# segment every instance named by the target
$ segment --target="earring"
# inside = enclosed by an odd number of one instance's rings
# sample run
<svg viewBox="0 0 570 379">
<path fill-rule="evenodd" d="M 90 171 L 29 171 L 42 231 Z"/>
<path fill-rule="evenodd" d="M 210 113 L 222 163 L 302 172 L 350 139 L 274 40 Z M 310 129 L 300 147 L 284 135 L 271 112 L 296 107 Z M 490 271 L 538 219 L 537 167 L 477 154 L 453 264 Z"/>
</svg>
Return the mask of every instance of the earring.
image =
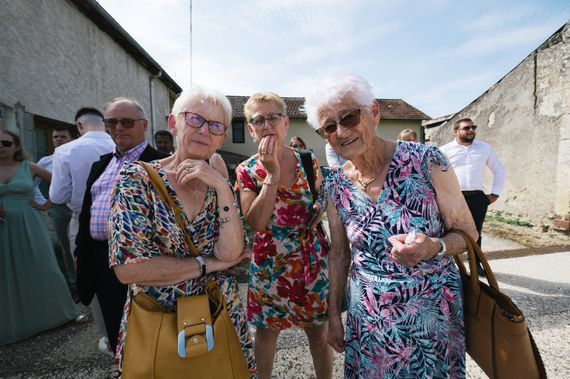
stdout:
<svg viewBox="0 0 570 379">
<path fill-rule="evenodd" d="M 257 138 L 253 138 L 253 143 L 257 144 L 258 142 Z"/>
</svg>

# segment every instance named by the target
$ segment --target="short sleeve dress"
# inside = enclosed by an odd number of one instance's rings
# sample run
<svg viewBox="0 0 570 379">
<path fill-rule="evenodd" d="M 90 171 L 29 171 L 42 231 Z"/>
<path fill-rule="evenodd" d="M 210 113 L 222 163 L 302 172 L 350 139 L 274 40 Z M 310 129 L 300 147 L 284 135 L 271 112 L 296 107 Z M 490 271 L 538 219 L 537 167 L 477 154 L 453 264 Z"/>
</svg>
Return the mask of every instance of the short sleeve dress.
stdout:
<svg viewBox="0 0 570 379">
<path fill-rule="evenodd" d="M 174 214 L 162 200 L 154 188 L 145 169 L 137 162 L 125 166 L 122 170 L 112 203 L 109 246 L 110 254 L 110 265 L 129 264 L 147 260 L 157 256 L 190 257 L 191 253 L 186 244 L 183 232 L 175 220 Z M 240 340 L 244 356 L 253 375 L 257 371 L 253 351 L 253 345 L 242 304 L 239 297 L 237 283 L 232 275 L 225 271 L 209 273 L 205 278 L 184 281 L 172 286 L 150 287 L 130 285 L 119 334 L 115 363 L 115 377 L 120 377 L 122 372 L 122 355 L 128 329 L 127 320 L 131 298 L 141 291 L 153 297 L 165 308 L 172 309 L 176 306 L 176 299 L 182 296 L 203 294 L 205 282 L 216 280 L 228 306 L 228 311 Z M 201 255 L 206 256 L 213 256 L 214 248 L 218 238 L 220 229 L 216 191 L 209 187 L 205 200 L 204 207 L 192 222 L 186 221 L 188 232 Z M 149 164 L 155 169 L 163 180 L 170 195 L 177 203 L 182 208 L 164 170 L 158 161 L 154 161 Z"/>
<path fill-rule="evenodd" d="M 250 322 L 258 327 L 280 330 L 296 326 L 300 328 L 321 324 L 327 320 L 328 276 L 328 245 L 324 234 L 321 229 L 309 230 L 309 226 L 315 215 L 312 209 L 313 198 L 309 186 L 306 172 L 302 165 L 299 150 L 294 150 L 297 159 L 296 178 L 291 187 L 278 186 L 275 205 L 267 231 L 254 233 L 253 254 L 250 266 L 250 274 L 247 315 Z M 255 155 L 242 163 L 236 169 L 236 176 L 243 190 L 259 193 L 267 173 Z M 319 168 L 317 160 L 312 155 L 313 169 L 316 174 Z"/>
<path fill-rule="evenodd" d="M 414 229 L 431 237 L 441 237 L 444 233 L 444 225 L 436 200 L 436 194 L 430 178 L 430 171 L 435 164 L 447 171 L 448 164 L 442 153 L 437 148 L 421 144 L 398 142 L 379 198 L 374 203 L 348 179 L 340 167 L 333 168 L 325 183 L 325 195 L 335 206 L 346 231 L 351 248 L 351 266 L 349 281 L 347 327 L 345 333 L 345 378 L 465 378 L 465 353 L 461 282 L 457 268 L 449 257 L 422 261 L 411 270 L 397 263 L 391 257 L 391 245 L 387 238 L 392 235 L 407 233 Z"/>
</svg>

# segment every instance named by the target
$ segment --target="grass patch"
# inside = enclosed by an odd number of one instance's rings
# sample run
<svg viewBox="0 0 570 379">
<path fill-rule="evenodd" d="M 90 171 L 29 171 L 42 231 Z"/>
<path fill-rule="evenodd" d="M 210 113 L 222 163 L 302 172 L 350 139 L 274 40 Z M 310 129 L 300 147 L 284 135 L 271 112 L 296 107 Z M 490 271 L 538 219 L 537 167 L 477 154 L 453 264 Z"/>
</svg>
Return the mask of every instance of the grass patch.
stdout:
<svg viewBox="0 0 570 379">
<path fill-rule="evenodd" d="M 506 224 L 519 226 L 531 228 L 535 226 L 535 225 L 529 222 L 518 217 L 512 216 L 503 215 L 502 211 L 497 211 L 486 215 L 486 219 L 499 222 L 506 223 Z"/>
</svg>

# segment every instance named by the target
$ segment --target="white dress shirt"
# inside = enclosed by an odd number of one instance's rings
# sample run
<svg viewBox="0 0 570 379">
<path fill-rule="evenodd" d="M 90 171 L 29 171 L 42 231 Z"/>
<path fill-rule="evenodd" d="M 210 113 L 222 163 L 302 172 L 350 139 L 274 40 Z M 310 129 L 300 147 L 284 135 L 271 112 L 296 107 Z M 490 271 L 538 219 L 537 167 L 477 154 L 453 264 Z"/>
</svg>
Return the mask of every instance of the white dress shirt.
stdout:
<svg viewBox="0 0 570 379">
<path fill-rule="evenodd" d="M 505 180 L 505 170 L 503 165 L 496 155 L 491 146 L 484 142 L 475 140 L 469 145 L 461 145 L 455 139 L 453 141 L 441 147 L 441 151 L 446 155 L 455 171 L 462 191 L 480 190 L 484 192 L 484 169 L 485 165 L 488 167 L 493 175 L 493 181 L 491 193 L 498 196 L 502 193 Z"/>
<path fill-rule="evenodd" d="M 343 165 L 346 161 L 346 160 L 339 156 L 330 145 L 327 141 L 325 146 L 326 158 L 328 166 L 331 167 L 339 166 Z"/>
<path fill-rule="evenodd" d="M 39 186 L 42 181 L 39 177 L 34 177 L 33 199 L 37 204 L 41 205 L 45 205 L 48 201 L 43 195 L 39 188 Z M 53 159 L 53 155 L 49 155 L 41 158 L 37 163 L 37 165 L 51 172 L 52 172 Z"/>
<path fill-rule="evenodd" d="M 110 153 L 114 150 L 115 144 L 110 136 L 106 132 L 96 131 L 87 132 L 87 133 L 75 140 L 56 148 L 54 155 L 53 163 L 52 180 L 49 193 L 50 199 L 54 204 L 66 204 L 73 212 L 80 212 L 86 188 L 86 183 L 91 167 L 94 162 L 98 161 L 100 156 Z"/>
</svg>

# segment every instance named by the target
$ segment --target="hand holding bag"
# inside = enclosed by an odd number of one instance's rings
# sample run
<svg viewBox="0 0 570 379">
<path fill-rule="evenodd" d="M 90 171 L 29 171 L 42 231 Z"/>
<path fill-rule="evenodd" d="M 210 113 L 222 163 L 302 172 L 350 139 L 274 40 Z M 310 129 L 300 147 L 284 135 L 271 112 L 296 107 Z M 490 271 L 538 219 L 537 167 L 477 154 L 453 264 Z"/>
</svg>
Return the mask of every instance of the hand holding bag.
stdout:
<svg viewBox="0 0 570 379">
<path fill-rule="evenodd" d="M 546 372 L 538 349 L 527 326 L 524 315 L 506 294 L 501 292 L 495 277 L 485 256 L 475 241 L 464 231 L 454 229 L 450 231 L 462 235 L 467 244 L 470 271 L 469 275 L 462 261 L 457 254 L 454 258 L 460 272 L 463 288 L 464 316 L 467 352 L 491 379 L 518 378 L 532 379 L 537 378 L 546 378 Z M 485 271 L 489 285 L 479 281 L 476 264 L 477 255 Z"/>
<path fill-rule="evenodd" d="M 252 375 L 245 360 L 239 339 L 227 309 L 226 303 L 218 285 L 214 282 L 208 282 L 205 287 L 205 294 L 178 298 L 176 312 L 165 309 L 152 297 L 141 292 L 132 298 L 127 323 L 127 334 L 123 354 L 123 366 L 122 377 L 128 379 L 137 378 L 196 378 L 205 379 L 248 378 Z M 162 198 L 173 210 L 178 223 L 184 231 L 188 246 L 194 257 L 199 254 L 191 239 L 187 234 L 184 221 L 177 206 L 168 194 L 164 184 L 156 172 L 150 165 L 140 162 L 150 175 L 151 181 Z"/>
</svg>

